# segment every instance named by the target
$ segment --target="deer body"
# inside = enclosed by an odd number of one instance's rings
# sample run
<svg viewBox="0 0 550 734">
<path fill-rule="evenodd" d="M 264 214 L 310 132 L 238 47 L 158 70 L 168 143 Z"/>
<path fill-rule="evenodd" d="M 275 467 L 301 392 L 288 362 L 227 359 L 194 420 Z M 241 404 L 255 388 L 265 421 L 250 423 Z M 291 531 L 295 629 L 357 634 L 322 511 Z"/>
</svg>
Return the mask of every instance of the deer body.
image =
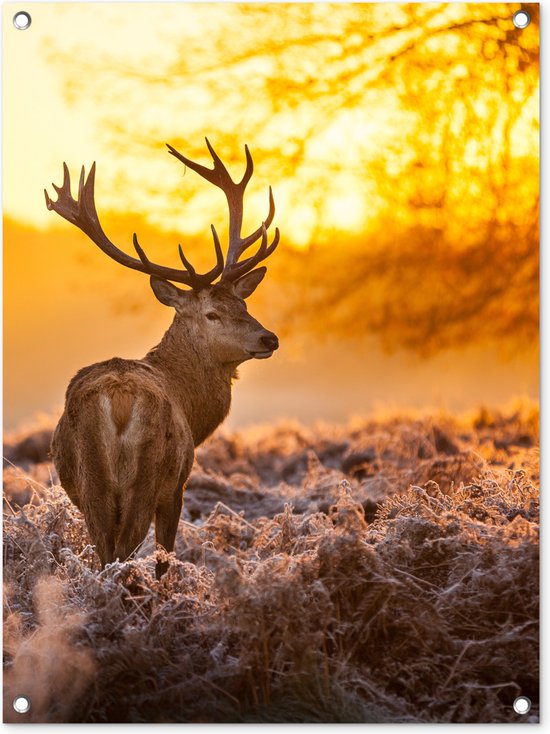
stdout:
<svg viewBox="0 0 550 734">
<path fill-rule="evenodd" d="M 252 269 L 278 245 L 278 230 L 271 246 L 267 247 L 266 227 L 273 217 L 273 203 L 270 191 L 270 213 L 264 225 L 246 239 L 240 239 L 243 183 L 235 184 L 209 145 L 215 163 L 214 172 L 225 174 L 218 184 L 227 195 L 230 206 L 230 245 L 225 265 L 216 233 L 213 229 L 218 265 L 205 276 L 198 276 L 179 248 L 185 271 L 155 265 L 148 260 L 133 236 L 139 262 L 116 248 L 106 238 L 100 226 L 93 201 L 93 172 L 85 184 L 81 176 L 79 200 L 72 200 L 67 170 L 63 187 L 56 187 L 60 198 L 54 204 L 46 194 L 47 205 L 84 230 L 99 247 L 121 263 L 150 274 L 151 287 L 160 302 L 175 309 L 175 318 L 159 344 L 140 361 L 116 358 L 81 369 L 67 387 L 65 409 L 52 439 L 52 455 L 64 490 L 84 514 L 89 532 L 103 565 L 128 558 L 143 541 L 154 518 L 157 543 L 169 551 L 173 550 L 183 499 L 183 491 L 193 464 L 195 447 L 202 443 L 228 415 L 231 401 L 231 386 L 238 365 L 251 358 L 268 358 L 278 346 L 278 338 L 248 314 L 245 301 L 265 275 L 266 267 Z M 239 262 L 239 254 L 261 236 L 262 242 L 256 255 Z M 207 178 L 213 172 L 170 151 Z M 253 170 L 248 150 L 244 186 Z M 177 288 L 170 280 L 191 285 L 190 291 Z M 157 563 L 157 578 L 167 569 L 167 563 Z M 221 281 L 211 283 L 221 273 Z"/>
<path fill-rule="evenodd" d="M 65 409 L 53 437 L 52 454 L 62 485 L 71 499 L 84 514 L 90 535 L 103 565 L 117 559 L 126 560 L 142 542 L 155 516 L 157 542 L 169 549 L 173 547 L 183 496 L 183 487 L 192 467 L 194 442 L 186 417 L 173 407 L 163 378 L 144 363 L 113 359 L 81 370 L 70 383 L 67 392 Z"/>
</svg>

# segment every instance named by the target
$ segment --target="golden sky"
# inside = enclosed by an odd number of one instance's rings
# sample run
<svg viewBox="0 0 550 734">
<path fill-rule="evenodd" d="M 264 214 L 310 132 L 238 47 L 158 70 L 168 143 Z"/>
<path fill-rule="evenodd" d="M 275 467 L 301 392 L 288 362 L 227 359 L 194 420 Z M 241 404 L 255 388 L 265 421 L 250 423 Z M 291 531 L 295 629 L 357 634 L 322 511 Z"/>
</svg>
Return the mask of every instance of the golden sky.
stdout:
<svg viewBox="0 0 550 734">
<path fill-rule="evenodd" d="M 15 10 L 25 10 L 25 4 L 4 4 L 4 94 L 7 101 L 4 123 L 4 177 L 9 183 L 4 192 L 4 214 L 41 228 L 60 225 L 43 204 L 43 188 L 61 180 L 61 161 L 67 161 L 76 185 L 81 165 L 97 160 L 97 201 L 106 209 L 138 211 L 163 229 L 182 229 L 191 234 L 203 234 L 208 210 L 222 202 L 219 193 L 201 189 L 194 207 L 181 212 L 166 204 L 166 192 L 182 185 L 183 169 L 167 155 L 164 145 L 198 124 L 202 133 L 193 137 L 193 146 L 204 148 L 203 161 L 209 162 L 202 140 L 206 131 L 216 147 L 216 129 L 223 125 L 223 107 L 217 109 L 208 93 L 208 78 L 193 89 L 193 107 L 188 111 L 198 119 L 192 125 L 174 100 L 145 82 L 135 87 L 129 100 L 118 90 L 115 74 L 142 64 L 147 68 L 153 59 L 160 69 L 171 62 L 181 38 L 207 46 L 212 20 L 230 32 L 237 16 L 233 3 L 44 3 L 28 5 L 33 21 L 28 31 L 17 31 L 11 22 Z M 340 170 L 331 182 L 332 194 L 322 214 L 323 227 L 339 226 L 357 232 L 374 213 L 375 191 L 368 211 L 362 204 L 365 195 L 352 184 L 356 144 L 372 138 L 374 148 L 385 143 L 389 111 L 379 108 L 376 116 L 366 122 L 356 110 L 343 110 L 319 137 L 310 143 L 310 157 L 321 168 L 328 159 L 340 161 Z M 277 208 L 293 235 L 294 244 L 306 244 L 319 226 L 319 213 L 304 195 L 297 201 L 295 193 L 304 187 L 263 167 L 259 184 L 255 180 L 248 196 L 247 215 L 263 217 L 267 198 L 260 185 L 276 180 Z M 134 116 L 132 104 L 138 106 L 141 121 L 159 127 L 159 118 L 173 120 L 165 139 L 152 136 L 142 141 L 138 154 L 128 158 L 111 144 L 106 129 L 118 125 L 126 107 L 129 118 Z M 251 85 L 262 61 L 257 61 L 239 71 L 243 89 Z M 165 188 L 152 197 L 142 186 L 143 181 L 165 181 Z M 254 150 L 254 141 L 246 140 L 240 144 L 242 162 L 244 142 Z M 330 21 L 329 5 L 318 11 Z M 296 122 L 290 113 L 286 122 L 290 131 Z M 244 94 L 243 105 L 252 103 L 253 88 L 247 98 Z M 104 86 L 104 96 L 98 97 L 97 86 Z M 198 182 L 189 182 L 194 194 Z M 240 162 L 232 169 L 239 175 Z M 213 64 L 220 61 L 213 53 Z"/>
<path fill-rule="evenodd" d="M 144 278 L 109 261 L 85 236 L 45 208 L 43 189 L 62 182 L 62 161 L 68 162 L 75 193 L 80 167 L 97 161 L 96 202 L 102 224 L 120 247 L 129 251 L 134 230 L 151 258 L 176 266 L 179 241 L 203 267 L 211 257 L 210 223 L 223 235 L 227 217 L 224 196 L 166 153 L 166 141 L 201 163 L 210 165 L 203 137 L 207 135 L 236 178 L 242 175 L 245 143 L 249 144 L 256 167 L 246 198 L 245 227 L 255 228 L 267 212 L 267 186 L 273 186 L 282 243 L 270 266 L 270 282 L 250 302 L 269 328 L 288 303 L 312 304 L 319 278 L 335 278 L 337 302 L 326 300 L 300 336 L 288 341 L 269 365 L 246 365 L 234 414 L 249 422 L 265 415 L 264 383 L 277 384 L 269 415 L 292 415 L 292 406 L 301 406 L 298 417 L 343 417 L 358 403 L 366 411 L 383 402 L 419 405 L 436 402 L 463 407 L 485 395 L 495 403 L 515 393 L 537 395 L 536 346 L 502 363 L 498 344 L 461 345 L 463 303 L 480 302 L 479 332 L 494 321 L 522 331 L 525 317 L 522 304 L 531 303 L 531 323 L 538 306 L 533 297 L 537 263 L 533 255 L 538 199 L 538 29 L 516 32 L 510 20 L 517 4 L 368 4 L 96 3 L 7 3 L 3 5 L 3 167 L 5 295 L 5 405 L 8 424 L 60 405 L 67 382 L 79 366 L 115 355 L 140 357 L 159 339 L 171 316 L 152 298 Z M 395 333 L 409 349 L 421 321 L 448 330 L 452 350 L 429 363 L 403 351 L 388 357 L 365 333 Z M 487 261 L 498 257 L 515 273 L 526 273 L 510 291 L 495 288 L 490 304 L 483 304 L 485 270 L 469 272 L 466 248 L 474 248 L 477 263 L 487 242 Z M 315 395 L 328 393 L 335 378 L 328 367 L 346 349 L 337 380 L 340 396 L 324 414 Z M 339 323 L 331 357 L 330 343 L 316 344 L 325 323 Z M 33 23 L 27 31 L 17 31 L 11 22 L 15 11 L 29 10 Z M 360 287 L 344 293 L 339 283 L 354 275 Z M 307 374 L 319 373 L 317 392 L 308 388 Z M 357 401 L 349 391 L 360 385 Z M 293 250 L 307 259 L 292 259 Z"/>
<path fill-rule="evenodd" d="M 185 22 L 177 5 L 163 4 L 161 9 L 153 3 L 118 4 L 86 3 L 43 3 L 37 4 L 7 3 L 3 5 L 4 21 L 4 99 L 8 102 L 4 111 L 4 175 L 9 184 L 4 191 L 4 212 L 10 216 L 41 227 L 52 226 L 52 216 L 44 206 L 43 190 L 52 180 L 59 181 L 62 161 L 66 161 L 74 172 L 97 159 L 104 178 L 98 177 L 98 195 L 102 194 L 115 157 L 102 143 L 98 125 L 108 110 L 98 108 L 85 77 L 80 80 L 77 106 L 67 104 L 64 69 L 51 61 L 53 56 L 64 53 L 85 54 L 91 52 L 97 58 L 104 54 L 113 54 L 116 60 L 131 57 L 140 49 L 160 60 L 169 50 L 163 39 L 167 29 L 174 29 L 178 17 L 180 25 Z M 15 11 L 27 9 L 32 14 L 32 25 L 26 32 L 16 30 L 11 22 Z M 158 19 L 155 32 L 151 32 L 153 19 Z"/>
<path fill-rule="evenodd" d="M 339 14 L 345 21 L 346 6 L 319 4 L 306 9 L 304 16 L 291 12 L 299 6 L 273 5 L 267 18 L 250 18 L 234 3 L 31 3 L 33 22 L 28 31 L 16 31 L 11 21 L 15 9 L 24 9 L 24 4 L 4 4 L 4 29 L 4 129 L 5 214 L 41 227 L 58 225 L 43 205 L 43 187 L 61 178 L 61 161 L 67 161 L 75 179 L 82 164 L 98 161 L 97 199 L 105 209 L 139 212 L 158 227 L 200 234 L 204 231 L 205 220 L 222 199 L 192 178 L 185 182 L 182 169 L 165 153 L 164 142 L 179 142 L 208 159 L 202 140 L 207 133 L 216 148 L 232 132 L 230 152 L 239 171 L 245 141 L 253 151 L 275 141 L 283 159 L 292 158 L 297 137 L 304 135 L 305 161 L 292 175 L 281 175 L 274 161 L 264 160 L 250 189 L 247 210 L 254 219 L 265 211 L 265 186 L 271 182 L 276 188 L 278 210 L 295 244 L 309 244 L 321 228 L 356 232 L 373 222 L 387 200 L 381 195 L 377 172 L 370 167 L 381 151 L 396 171 L 405 170 L 407 153 L 400 144 L 411 125 L 411 113 L 399 101 L 394 87 L 371 83 L 382 58 L 394 50 L 397 38 L 380 36 L 370 56 L 364 56 L 365 72 L 357 75 L 352 56 L 338 58 L 338 40 L 333 38 L 321 49 L 324 57 L 300 47 L 280 55 L 280 63 L 315 77 L 323 67 L 336 69 L 340 79 L 355 74 L 346 89 L 347 97 L 338 98 L 338 82 L 326 74 L 326 84 L 334 87 L 332 107 L 283 105 L 289 87 L 277 89 L 276 51 L 266 46 L 266 53 L 227 69 L 227 88 L 219 81 L 225 58 L 253 33 L 262 43 L 295 38 L 336 26 Z M 522 114 L 512 131 L 515 152 L 534 155 L 536 143 L 524 130 L 538 110 L 537 95 L 521 101 Z M 367 26 L 379 21 L 382 31 L 391 22 L 403 22 L 402 4 L 366 5 L 353 7 Z M 468 15 L 463 4 L 441 4 L 437 24 L 462 22 Z M 178 188 L 194 201 L 182 213 L 165 193 Z M 485 161 L 479 141 L 471 140 L 463 159 Z M 177 80 L 178 56 L 187 64 L 181 87 L 170 88 L 170 74 Z M 449 38 L 435 36 L 431 41 L 434 52 L 449 45 Z M 242 115 L 244 141 L 234 140 L 238 115 Z M 450 73 L 456 78 L 467 74 L 467 66 L 455 63 Z M 201 56 L 195 75 L 190 59 Z M 355 93 L 361 97 L 361 104 L 349 102 Z M 427 17 L 425 28 L 436 21 Z M 487 104 L 479 97 L 474 104 Z M 219 38 L 227 45 L 220 49 Z"/>
</svg>

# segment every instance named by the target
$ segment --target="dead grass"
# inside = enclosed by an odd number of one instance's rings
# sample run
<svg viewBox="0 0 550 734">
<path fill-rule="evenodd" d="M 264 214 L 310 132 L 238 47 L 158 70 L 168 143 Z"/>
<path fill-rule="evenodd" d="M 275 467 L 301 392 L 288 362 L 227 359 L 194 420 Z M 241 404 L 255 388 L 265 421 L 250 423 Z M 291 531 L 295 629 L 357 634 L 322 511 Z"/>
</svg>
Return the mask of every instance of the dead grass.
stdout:
<svg viewBox="0 0 550 734">
<path fill-rule="evenodd" d="M 534 701 L 529 720 L 538 721 L 538 412 L 525 405 L 508 415 L 482 410 L 465 421 L 446 415 L 356 421 L 345 428 L 326 426 L 308 429 L 292 424 L 237 433 L 223 431 L 198 450 L 169 572 L 159 583 L 154 577 L 155 548 L 151 532 L 136 559 L 100 570 L 79 512 L 71 505 L 42 454 L 36 456 L 32 433 L 11 441 L 10 450 L 24 470 L 9 465 L 4 472 L 5 721 L 62 722 L 514 722 L 513 700 L 521 693 Z M 28 694 L 33 704 L 30 714 L 14 715 L 11 703 L 15 694 Z"/>
</svg>

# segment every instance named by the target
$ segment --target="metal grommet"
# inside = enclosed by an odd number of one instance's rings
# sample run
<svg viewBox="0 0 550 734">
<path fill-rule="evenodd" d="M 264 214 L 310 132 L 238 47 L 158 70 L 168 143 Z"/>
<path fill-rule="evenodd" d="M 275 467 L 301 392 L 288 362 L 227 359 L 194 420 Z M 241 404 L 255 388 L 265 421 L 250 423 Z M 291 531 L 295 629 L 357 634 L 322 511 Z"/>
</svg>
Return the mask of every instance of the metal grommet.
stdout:
<svg viewBox="0 0 550 734">
<path fill-rule="evenodd" d="M 520 10 L 515 12 L 512 19 L 515 26 L 520 29 L 524 29 L 529 25 L 531 20 L 530 15 L 526 10 Z"/>
<path fill-rule="evenodd" d="M 525 696 L 519 696 L 514 700 L 513 707 L 515 712 L 521 715 L 527 714 L 531 708 L 531 702 L 529 698 Z"/>
<path fill-rule="evenodd" d="M 31 24 L 32 20 L 30 14 L 25 11 L 18 11 L 13 18 L 13 23 L 16 29 L 21 30 L 25 30 L 29 28 Z"/>
<path fill-rule="evenodd" d="M 31 707 L 31 703 L 29 697 L 22 695 L 18 695 L 13 701 L 13 707 L 16 712 L 20 714 L 27 713 Z"/>
</svg>

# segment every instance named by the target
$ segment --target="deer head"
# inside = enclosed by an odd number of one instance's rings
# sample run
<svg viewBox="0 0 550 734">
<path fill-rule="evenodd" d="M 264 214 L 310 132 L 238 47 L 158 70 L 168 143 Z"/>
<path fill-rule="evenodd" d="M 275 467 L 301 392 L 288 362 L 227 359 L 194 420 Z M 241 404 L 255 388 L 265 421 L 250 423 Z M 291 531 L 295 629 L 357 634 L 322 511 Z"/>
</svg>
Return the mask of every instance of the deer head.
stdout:
<svg viewBox="0 0 550 734">
<path fill-rule="evenodd" d="M 149 260 L 134 233 L 133 243 L 138 259 L 121 250 L 108 239 L 100 224 L 95 204 L 94 191 L 96 165 L 94 161 L 86 179 L 84 166 L 81 171 L 77 200 L 72 197 L 69 170 L 64 162 L 64 182 L 60 187 L 52 184 L 59 197 L 54 203 L 45 190 L 46 206 L 79 228 L 109 257 L 126 267 L 148 274 L 153 292 L 160 302 L 177 310 L 173 328 L 190 334 L 193 338 L 207 345 L 212 355 L 219 363 L 234 365 L 252 358 L 268 358 L 278 346 L 278 338 L 248 314 L 245 299 L 252 294 L 267 272 L 266 266 L 256 267 L 275 250 L 279 242 L 279 231 L 276 227 L 272 243 L 268 244 L 267 230 L 273 219 L 275 210 L 271 186 L 269 190 L 269 211 L 266 220 L 253 232 L 246 237 L 241 236 L 244 192 L 253 172 L 253 161 L 247 146 L 245 146 L 246 170 L 240 182 L 234 182 L 219 157 L 206 138 L 206 143 L 214 164 L 212 170 L 189 159 L 167 144 L 170 153 L 209 182 L 222 189 L 227 199 L 229 210 L 229 240 L 225 260 L 216 230 L 211 224 L 216 259 L 216 265 L 207 273 L 198 274 L 178 244 L 178 251 L 184 268 L 178 269 L 159 265 Z M 252 256 L 240 259 L 244 252 L 260 239 L 260 245 Z M 186 285 L 187 289 L 177 288 L 174 283 Z"/>
</svg>

